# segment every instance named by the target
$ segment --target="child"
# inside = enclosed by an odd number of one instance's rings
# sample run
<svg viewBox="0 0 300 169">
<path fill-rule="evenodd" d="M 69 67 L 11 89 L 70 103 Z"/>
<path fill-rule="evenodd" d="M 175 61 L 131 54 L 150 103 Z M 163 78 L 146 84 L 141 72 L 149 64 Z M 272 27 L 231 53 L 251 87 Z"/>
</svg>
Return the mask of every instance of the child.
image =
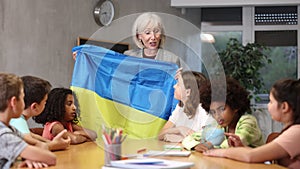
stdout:
<svg viewBox="0 0 300 169">
<path fill-rule="evenodd" d="M 225 128 L 225 135 L 230 136 L 233 134 L 237 135 L 241 140 L 242 145 L 236 145 L 227 139 L 227 138 L 221 143 L 220 148 L 227 148 L 230 146 L 244 146 L 257 147 L 264 144 L 262 134 L 255 117 L 249 114 L 244 114 L 248 111 L 250 111 L 250 102 L 247 90 L 240 85 L 239 82 L 232 78 L 227 77 L 226 82 L 226 86 L 222 86 L 222 83 L 218 82 L 215 82 L 217 85 L 212 92 L 210 82 L 202 86 L 200 90 L 201 94 L 200 97 L 203 108 L 211 114 L 221 127 Z M 209 141 L 195 146 L 195 150 L 202 152 L 214 147 Z M 222 96 L 226 93 L 226 97 Z M 211 96 L 212 93 L 215 95 Z"/>
<path fill-rule="evenodd" d="M 28 165 L 30 167 L 36 168 L 41 167 L 46 167 L 49 165 L 56 165 L 56 156 L 51 152 L 47 150 L 37 147 L 29 145 L 22 139 L 22 134 L 15 129 L 11 126 L 9 124 L 11 118 L 19 118 L 24 108 L 24 97 L 23 84 L 21 78 L 17 77 L 18 76 L 12 74 L 0 73 L 0 150 L 0 168 L 8 169 L 18 156 L 21 156 L 25 161 L 21 163 L 20 167 Z"/>
<path fill-rule="evenodd" d="M 75 94 L 70 89 L 64 88 L 55 88 L 50 91 L 48 96 L 48 100 L 45 107 L 44 111 L 39 115 L 32 118 L 38 123 L 42 123 L 44 126 L 43 137 L 51 140 L 62 131 L 67 128 L 66 136 L 70 137 L 71 141 L 71 144 L 77 144 L 82 143 L 87 141 L 91 141 L 95 140 L 97 136 L 95 132 L 81 127 L 77 123 L 79 122 L 77 117 L 79 110 L 77 103 L 78 103 Z"/>
<path fill-rule="evenodd" d="M 57 136 L 51 141 L 48 140 L 39 135 L 30 132 L 27 122 L 27 120 L 33 116 L 37 116 L 44 110 L 45 106 L 48 96 L 48 94 L 51 88 L 51 84 L 47 81 L 37 77 L 31 76 L 25 76 L 21 77 L 23 82 L 24 86 L 24 91 L 25 95 L 24 99 L 25 105 L 25 109 L 22 113 L 21 117 L 10 120 L 10 125 L 13 126 L 23 134 L 24 134 L 24 140 L 29 144 L 47 148 L 50 150 L 60 150 L 65 149 L 69 146 L 70 142 L 70 138 L 65 139 L 61 136 L 63 136 L 65 131 Z"/>
<path fill-rule="evenodd" d="M 300 149 L 299 145 L 300 133 L 300 107 L 299 109 L 300 101 L 300 80 L 284 79 L 276 82 L 272 87 L 270 93 L 270 101 L 268 105 L 268 111 L 270 112 L 272 119 L 283 123 L 284 127 L 280 135 L 271 142 L 257 148 L 251 149 L 243 147 L 235 148 L 230 148 L 226 150 L 210 150 L 204 153 L 205 155 L 214 156 L 225 157 L 233 159 L 240 161 L 257 163 L 258 162 L 262 162 L 270 160 L 278 160 L 279 164 L 289 168 L 300 169 Z"/>
<path fill-rule="evenodd" d="M 181 74 L 181 70 L 179 70 L 176 75 L 178 82 L 174 86 L 175 91 L 174 92 L 174 97 L 180 101 L 173 112 L 169 119 L 160 132 L 157 139 L 172 142 L 182 142 L 183 138 L 195 131 L 200 131 L 205 124 L 206 120 L 207 120 L 208 116 L 205 110 L 201 107 L 199 93 L 199 87 L 206 82 L 206 77 L 202 74 L 198 72 L 190 71 L 186 71 Z"/>
</svg>

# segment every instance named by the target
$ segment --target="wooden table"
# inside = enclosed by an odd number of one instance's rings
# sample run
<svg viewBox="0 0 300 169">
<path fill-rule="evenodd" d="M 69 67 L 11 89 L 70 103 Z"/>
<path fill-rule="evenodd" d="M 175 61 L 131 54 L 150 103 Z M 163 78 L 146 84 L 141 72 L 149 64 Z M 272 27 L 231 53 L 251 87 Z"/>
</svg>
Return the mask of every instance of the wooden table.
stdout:
<svg viewBox="0 0 300 169">
<path fill-rule="evenodd" d="M 58 151 L 54 152 L 57 156 L 57 165 L 49 168 L 50 169 L 100 169 L 104 164 L 104 158 L 103 143 L 99 142 L 97 145 L 95 142 L 87 142 L 82 144 L 76 145 L 71 145 L 69 149 L 62 151 Z M 241 169 L 283 169 L 284 167 L 278 165 L 256 164 L 245 163 L 223 158 L 209 157 L 205 156 L 198 152 L 194 152 L 188 157 L 158 157 L 161 158 L 182 161 L 191 161 L 196 164 L 191 169 L 230 169 L 234 168 Z M 131 154 L 136 154 L 138 149 L 145 148 L 148 150 L 162 150 L 164 144 L 169 144 L 164 142 L 158 141 L 154 139 L 144 140 L 134 140 L 126 139 L 122 146 L 122 155 Z"/>
</svg>

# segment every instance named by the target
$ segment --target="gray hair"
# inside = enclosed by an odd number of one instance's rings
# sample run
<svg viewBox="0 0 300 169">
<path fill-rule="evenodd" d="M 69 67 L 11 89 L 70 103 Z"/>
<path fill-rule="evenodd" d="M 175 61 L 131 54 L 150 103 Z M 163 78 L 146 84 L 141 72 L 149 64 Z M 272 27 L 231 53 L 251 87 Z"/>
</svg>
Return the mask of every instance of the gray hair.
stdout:
<svg viewBox="0 0 300 169">
<path fill-rule="evenodd" d="M 147 27 L 155 28 L 159 28 L 161 31 L 161 38 L 159 46 L 160 48 L 164 44 L 165 38 L 165 33 L 161 18 L 156 14 L 151 12 L 147 12 L 138 16 L 134 23 L 132 31 L 134 36 L 133 35 L 133 40 L 138 47 L 142 49 L 144 48 L 144 46 L 142 42 L 138 39 L 138 34 L 142 33 Z"/>
</svg>

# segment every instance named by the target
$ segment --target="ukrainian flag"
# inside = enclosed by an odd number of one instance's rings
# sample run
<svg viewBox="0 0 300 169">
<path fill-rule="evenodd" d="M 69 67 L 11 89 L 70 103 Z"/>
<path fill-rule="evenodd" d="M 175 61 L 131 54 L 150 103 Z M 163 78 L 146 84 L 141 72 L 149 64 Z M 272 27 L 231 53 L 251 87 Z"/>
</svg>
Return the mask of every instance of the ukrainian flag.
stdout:
<svg viewBox="0 0 300 169">
<path fill-rule="evenodd" d="M 149 138 L 156 137 L 158 133 L 168 119 L 173 109 L 178 101 L 174 99 L 174 91 L 173 86 L 176 82 L 174 78 L 178 65 L 151 59 L 146 59 L 127 56 L 104 48 L 90 45 L 83 45 L 73 48 L 73 51 L 77 51 L 77 55 L 72 78 L 71 89 L 77 94 L 80 106 L 81 115 L 81 124 L 85 127 L 95 130 L 99 133 L 103 124 L 109 127 L 116 128 L 123 128 L 130 138 Z"/>
</svg>

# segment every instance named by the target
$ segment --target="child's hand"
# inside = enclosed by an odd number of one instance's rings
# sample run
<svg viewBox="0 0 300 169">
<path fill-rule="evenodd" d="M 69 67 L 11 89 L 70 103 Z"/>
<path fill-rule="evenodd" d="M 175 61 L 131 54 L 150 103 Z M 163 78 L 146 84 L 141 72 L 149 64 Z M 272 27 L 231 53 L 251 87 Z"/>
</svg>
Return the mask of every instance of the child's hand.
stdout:
<svg viewBox="0 0 300 169">
<path fill-rule="evenodd" d="M 74 134 L 80 135 L 85 137 L 89 140 L 86 141 L 95 141 L 97 137 L 96 131 L 95 133 L 94 131 L 87 129 L 84 129 L 80 130 L 74 131 Z"/>
<path fill-rule="evenodd" d="M 185 137 L 194 133 L 194 131 L 187 127 L 181 126 L 177 127 L 176 127 L 179 133 L 184 137 Z"/>
<path fill-rule="evenodd" d="M 166 134 L 163 139 L 164 141 L 169 142 L 173 142 L 174 144 L 174 142 L 178 143 L 182 141 L 184 138 L 183 136 L 175 134 Z"/>
<path fill-rule="evenodd" d="M 220 157 L 225 157 L 225 155 L 226 149 L 212 149 L 214 150 L 210 150 L 203 152 L 203 155 L 209 156 Z"/>
<path fill-rule="evenodd" d="M 82 135 L 86 135 L 86 133 L 82 130 L 78 131 L 74 131 L 73 133 L 75 134 Z"/>
<path fill-rule="evenodd" d="M 195 150 L 200 152 L 204 152 L 208 150 L 213 148 L 213 145 L 209 142 L 206 142 L 198 144 L 195 148 Z"/>
<path fill-rule="evenodd" d="M 46 163 L 33 161 L 29 160 L 24 160 L 26 161 L 22 161 L 18 166 L 18 168 L 28 167 L 29 168 L 41 168 L 48 167 L 48 165 Z"/>
<path fill-rule="evenodd" d="M 38 142 L 34 145 L 36 146 L 43 149 L 48 150 L 49 148 L 47 144 L 47 143 L 39 141 L 36 141 Z"/>
<path fill-rule="evenodd" d="M 227 137 L 228 135 L 228 143 L 229 147 L 244 147 L 244 146 L 239 136 L 232 133 L 224 133 Z"/>
<path fill-rule="evenodd" d="M 71 142 L 71 140 L 69 136 L 65 136 L 67 132 L 67 130 L 64 130 L 62 131 L 57 135 L 53 138 L 52 143 L 54 150 L 60 150 L 68 148 Z"/>
</svg>

